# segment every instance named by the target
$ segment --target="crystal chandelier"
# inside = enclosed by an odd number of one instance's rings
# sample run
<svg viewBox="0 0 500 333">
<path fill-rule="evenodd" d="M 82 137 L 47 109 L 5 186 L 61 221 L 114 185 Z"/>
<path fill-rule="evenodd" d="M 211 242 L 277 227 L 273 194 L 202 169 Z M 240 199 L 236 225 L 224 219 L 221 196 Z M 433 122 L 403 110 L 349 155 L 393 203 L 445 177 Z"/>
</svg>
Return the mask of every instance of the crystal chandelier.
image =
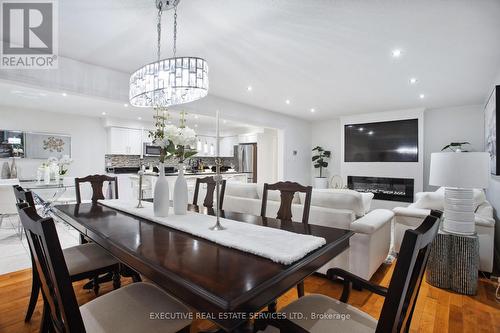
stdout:
<svg viewBox="0 0 500 333">
<path fill-rule="evenodd" d="M 158 36 L 157 41 L 157 60 L 140 68 L 133 73 L 130 78 L 129 97 L 131 105 L 138 107 L 166 107 L 191 102 L 205 97 L 208 93 L 209 82 L 208 79 L 208 64 L 204 59 L 197 57 L 177 57 L 176 52 L 177 30 L 177 6 L 180 0 L 156 0 L 156 6 L 158 10 L 157 32 Z M 162 12 L 170 9 L 174 9 L 174 28 L 173 57 L 160 60 L 161 30 L 161 20 Z"/>
</svg>

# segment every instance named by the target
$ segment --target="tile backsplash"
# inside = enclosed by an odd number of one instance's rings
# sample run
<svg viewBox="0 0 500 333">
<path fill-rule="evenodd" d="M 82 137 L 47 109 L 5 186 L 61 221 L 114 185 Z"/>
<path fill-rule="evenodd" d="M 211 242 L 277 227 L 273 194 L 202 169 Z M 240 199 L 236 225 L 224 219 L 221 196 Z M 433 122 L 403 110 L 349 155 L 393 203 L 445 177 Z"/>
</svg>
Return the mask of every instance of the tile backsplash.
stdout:
<svg viewBox="0 0 500 333">
<path fill-rule="evenodd" d="M 111 167 L 139 167 L 140 163 L 140 155 L 114 155 L 110 154 L 105 156 L 105 164 L 106 168 Z M 237 171 L 238 164 L 236 158 L 232 157 L 223 157 L 222 160 L 224 166 L 233 166 Z M 150 164 L 154 166 L 158 165 L 158 157 L 150 156 L 144 156 L 143 162 L 146 166 Z M 192 160 L 196 160 L 201 159 L 205 165 L 214 165 L 214 157 L 193 157 Z M 165 166 L 172 166 L 177 167 L 178 163 L 178 160 L 174 158 L 175 159 L 169 159 L 165 162 Z M 188 165 L 190 160 L 189 158 L 186 164 Z"/>
</svg>

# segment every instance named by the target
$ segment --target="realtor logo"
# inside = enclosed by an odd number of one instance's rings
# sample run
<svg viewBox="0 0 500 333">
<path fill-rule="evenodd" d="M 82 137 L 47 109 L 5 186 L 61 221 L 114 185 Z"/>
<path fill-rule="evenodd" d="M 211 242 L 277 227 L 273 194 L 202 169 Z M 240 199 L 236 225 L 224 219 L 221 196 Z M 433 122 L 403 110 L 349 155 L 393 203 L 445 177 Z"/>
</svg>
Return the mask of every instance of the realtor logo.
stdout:
<svg viewBox="0 0 500 333">
<path fill-rule="evenodd" d="M 11 1 L 5 0 L 1 2 L 1 25 L 2 47 L 0 68 L 5 69 L 9 68 L 18 69 L 44 69 L 57 68 L 57 4 L 55 0 L 32 0 L 28 2 L 20 1 Z"/>
</svg>

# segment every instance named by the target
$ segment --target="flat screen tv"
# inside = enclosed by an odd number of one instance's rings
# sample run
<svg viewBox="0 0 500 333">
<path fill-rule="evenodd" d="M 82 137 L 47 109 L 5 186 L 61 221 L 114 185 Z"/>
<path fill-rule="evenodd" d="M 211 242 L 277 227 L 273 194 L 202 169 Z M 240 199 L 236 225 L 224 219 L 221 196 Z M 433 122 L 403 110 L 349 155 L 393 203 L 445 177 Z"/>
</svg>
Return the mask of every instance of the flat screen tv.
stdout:
<svg viewBox="0 0 500 333">
<path fill-rule="evenodd" d="M 407 120 L 403 120 L 357 124 L 351 124 L 345 125 L 345 162 L 418 162 L 418 119 L 411 119 Z"/>
</svg>

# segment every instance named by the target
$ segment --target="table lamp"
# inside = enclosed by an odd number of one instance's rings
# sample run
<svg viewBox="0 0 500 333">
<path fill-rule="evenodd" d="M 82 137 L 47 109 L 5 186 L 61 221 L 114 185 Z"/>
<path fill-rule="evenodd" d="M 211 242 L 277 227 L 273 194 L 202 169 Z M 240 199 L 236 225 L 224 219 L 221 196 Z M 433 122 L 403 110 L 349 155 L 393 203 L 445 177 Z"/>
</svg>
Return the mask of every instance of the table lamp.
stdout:
<svg viewBox="0 0 500 333">
<path fill-rule="evenodd" d="M 474 202 L 473 193 L 473 189 L 483 189 L 488 187 L 490 172 L 490 158 L 489 153 L 483 152 L 440 152 L 431 154 L 429 185 L 440 186 L 445 187 L 444 216 L 443 226 L 442 227 L 444 231 L 457 234 L 470 235 L 475 233 Z"/>
</svg>

